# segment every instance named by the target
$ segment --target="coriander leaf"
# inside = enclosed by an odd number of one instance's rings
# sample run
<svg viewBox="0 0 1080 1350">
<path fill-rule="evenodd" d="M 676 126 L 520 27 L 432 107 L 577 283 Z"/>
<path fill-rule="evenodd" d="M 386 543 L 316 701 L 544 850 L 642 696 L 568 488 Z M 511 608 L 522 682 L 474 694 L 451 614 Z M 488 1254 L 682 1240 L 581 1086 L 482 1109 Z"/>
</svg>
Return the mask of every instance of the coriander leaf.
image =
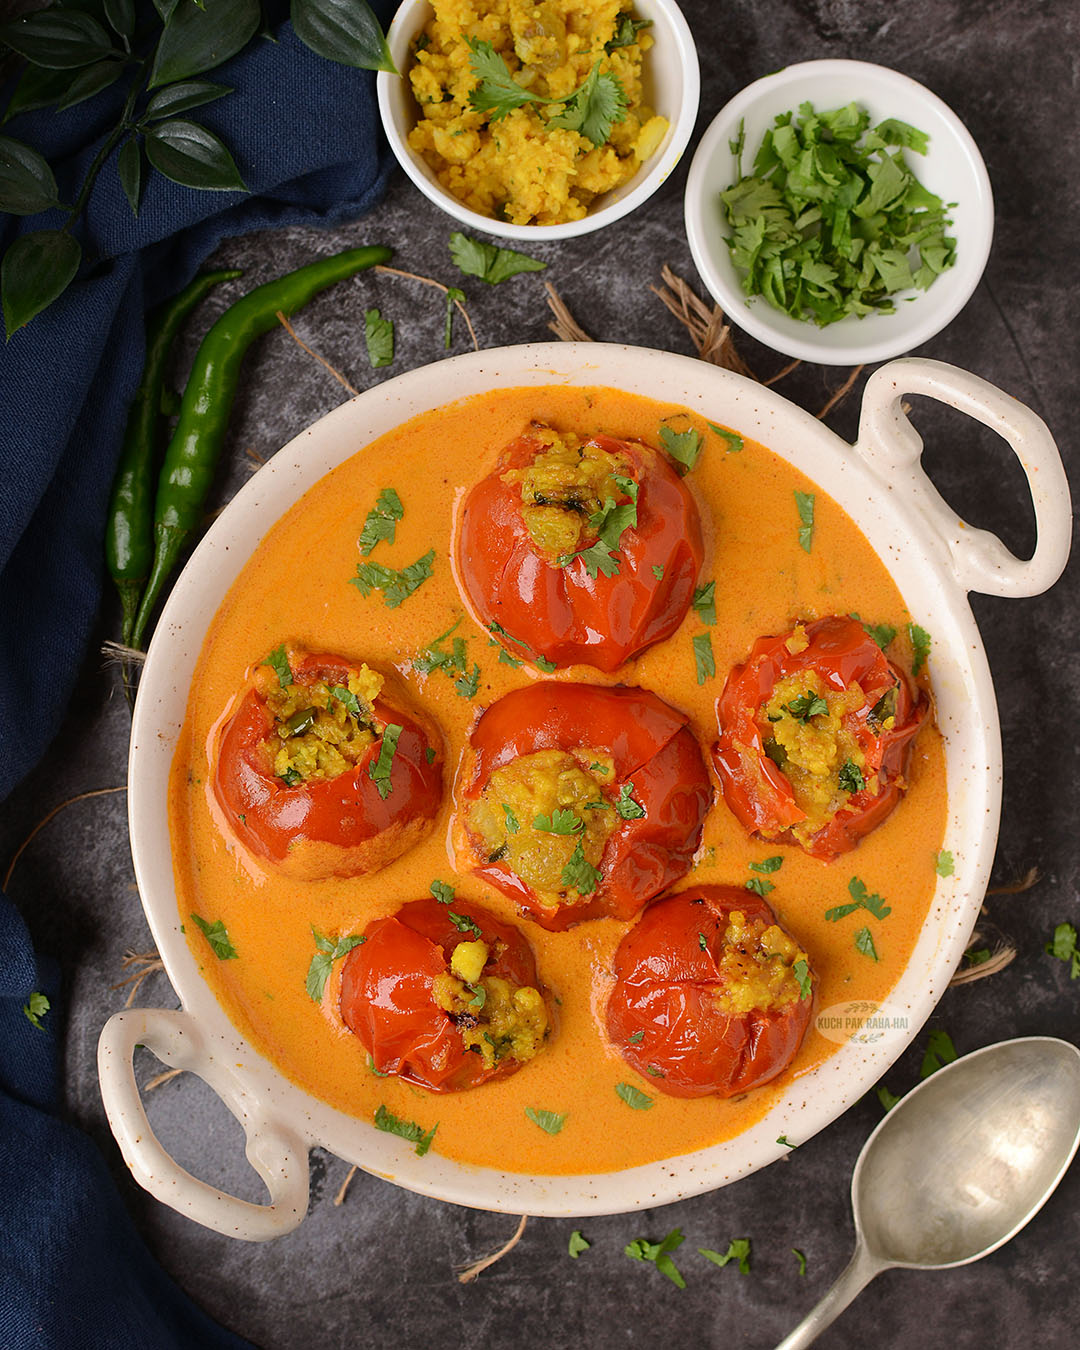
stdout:
<svg viewBox="0 0 1080 1350">
<path fill-rule="evenodd" d="M 369 1071 L 376 1076 L 383 1077 L 391 1076 L 388 1072 L 379 1070 L 376 1066 L 373 1057 L 369 1054 L 367 1057 L 367 1066 Z"/>
<path fill-rule="evenodd" d="M 544 814 L 538 814 L 533 821 L 533 828 L 539 831 L 561 835 L 568 835 L 577 833 L 584 829 L 584 822 L 573 809 L 556 808 L 551 816 Z"/>
<path fill-rule="evenodd" d="M 450 904 L 453 900 L 455 896 L 455 888 L 437 878 L 431 883 L 429 888 L 430 892 L 437 901 L 442 904 Z"/>
<path fill-rule="evenodd" d="M 476 942 L 482 939 L 482 931 L 477 923 L 469 916 L 459 914 L 448 910 L 447 917 L 457 930 L 468 935 Z"/>
<path fill-rule="evenodd" d="M 653 1243 L 644 1238 L 635 1239 L 624 1248 L 624 1254 L 633 1259 L 655 1264 L 656 1268 L 680 1289 L 686 1289 L 685 1280 L 671 1259 L 670 1253 L 678 1249 L 685 1239 L 680 1228 L 674 1228 L 660 1243 Z"/>
<path fill-rule="evenodd" d="M 481 1010 L 485 1006 L 487 998 L 487 990 L 481 985 L 466 984 L 465 988 L 472 996 L 468 1003 L 467 1007 Z"/>
<path fill-rule="evenodd" d="M 913 651 L 912 666 L 912 674 L 917 675 L 927 661 L 931 648 L 931 638 L 927 631 L 915 623 L 908 623 L 907 628 Z"/>
<path fill-rule="evenodd" d="M 652 20 L 635 20 L 630 12 L 621 11 L 616 15 L 614 37 L 604 44 L 604 50 L 609 55 L 617 49 L 637 44 L 637 34 L 641 30 L 652 26 Z"/>
<path fill-rule="evenodd" d="M 27 1003 L 23 1005 L 23 1013 L 33 1026 L 40 1030 L 44 1030 L 41 1023 L 40 1018 L 48 1012 L 51 1006 L 50 1001 L 47 996 L 42 993 L 35 991 L 30 994 Z"/>
<path fill-rule="evenodd" d="M 744 439 L 735 432 L 725 429 L 711 422 L 706 422 L 712 432 L 727 442 L 727 452 L 732 453 L 741 451 L 744 447 Z"/>
<path fill-rule="evenodd" d="M 860 908 L 860 904 L 857 902 L 853 903 L 848 903 L 827 909 L 825 913 L 825 919 L 829 922 L 836 922 L 854 912 Z"/>
<path fill-rule="evenodd" d="M 957 1060 L 958 1054 L 949 1034 L 942 1029 L 935 1029 L 930 1031 L 926 1050 L 920 1068 L 920 1078 L 925 1079 L 947 1064 Z"/>
<path fill-rule="evenodd" d="M 619 561 L 612 554 L 611 548 L 601 540 L 597 540 L 594 544 L 576 554 L 568 555 L 559 561 L 560 565 L 566 565 L 578 557 L 583 561 L 589 576 L 595 580 L 600 573 L 607 577 L 619 574 Z"/>
<path fill-rule="evenodd" d="M 879 959 L 871 933 L 868 927 L 864 927 L 855 934 L 854 941 L 855 949 L 862 954 L 869 957 L 877 963 Z"/>
<path fill-rule="evenodd" d="M 520 273 L 544 270 L 547 264 L 518 251 L 503 248 L 476 240 L 459 231 L 450 235 L 450 251 L 453 262 L 466 275 L 475 276 L 489 284 L 496 285 Z"/>
<path fill-rule="evenodd" d="M 863 623 L 863 629 L 883 652 L 896 636 L 897 630 L 893 626 L 888 624 L 874 625 Z"/>
<path fill-rule="evenodd" d="M 692 427 L 680 433 L 665 425 L 660 426 L 659 437 L 665 451 L 674 460 L 678 474 L 684 475 L 695 467 L 700 456 L 703 445 L 703 439 L 700 433 Z"/>
<path fill-rule="evenodd" d="M 502 808 L 504 813 L 507 832 L 509 834 L 516 834 L 520 828 L 520 824 L 516 815 L 512 809 L 508 804 L 503 803 Z"/>
<path fill-rule="evenodd" d="M 853 901 L 859 906 L 866 909 L 879 919 L 885 919 L 891 912 L 891 907 L 887 905 L 880 895 L 868 893 L 865 883 L 859 878 L 854 876 L 849 880 L 848 889 Z"/>
<path fill-rule="evenodd" d="M 715 594 L 715 580 L 695 588 L 692 604 L 694 609 L 703 623 L 709 626 L 715 625 L 716 621 Z"/>
<path fill-rule="evenodd" d="M 652 564 L 652 571 L 655 577 L 658 581 L 663 579 L 665 569 L 663 564 Z"/>
<path fill-rule="evenodd" d="M 936 855 L 935 868 L 937 875 L 944 878 L 954 875 L 954 860 L 953 855 L 950 851 L 942 850 Z"/>
<path fill-rule="evenodd" d="M 722 1254 L 710 1249 L 698 1249 L 699 1253 L 719 1267 L 725 1266 L 733 1260 L 737 1262 L 739 1274 L 750 1274 L 751 1243 L 749 1239 L 734 1239 L 729 1244 L 727 1251 Z"/>
<path fill-rule="evenodd" d="M 716 670 L 710 635 L 706 633 L 692 636 L 692 644 L 694 652 L 698 686 L 703 685 L 707 679 L 715 676 Z"/>
<path fill-rule="evenodd" d="M 526 1107 L 525 1112 L 528 1119 L 550 1135 L 555 1135 L 560 1132 L 567 1118 L 566 1113 L 558 1113 L 545 1109 Z"/>
<path fill-rule="evenodd" d="M 783 864 L 784 859 L 782 855 L 775 855 L 759 862 L 751 861 L 748 865 L 750 869 L 758 873 L 771 874 L 779 870 Z"/>
<path fill-rule="evenodd" d="M 790 1142 L 785 1134 L 782 1134 L 777 1137 L 776 1143 L 793 1150 L 800 1146 Z"/>
<path fill-rule="evenodd" d="M 626 120 L 627 100 L 622 84 L 611 72 L 600 73 L 597 61 L 579 89 L 570 96 L 564 105 L 564 111 L 550 119 L 548 127 L 577 131 L 597 148 L 609 140 L 612 125 Z"/>
<path fill-rule="evenodd" d="M 857 793 L 865 790 L 865 781 L 860 768 L 852 760 L 847 759 L 838 774 L 838 784 L 840 788 L 850 793 Z"/>
<path fill-rule="evenodd" d="M 211 923 L 193 912 L 190 916 L 207 940 L 214 954 L 221 960 L 238 958 L 238 954 L 230 940 L 224 922 L 220 919 Z"/>
<path fill-rule="evenodd" d="M 620 795 L 615 804 L 615 810 L 622 819 L 628 820 L 644 818 L 646 814 L 645 808 L 633 798 L 634 784 L 632 780 L 620 786 Z"/>
<path fill-rule="evenodd" d="M 365 556 L 369 555 L 377 543 L 383 540 L 393 544 L 395 538 L 396 522 L 403 518 L 403 506 L 395 488 L 385 488 L 380 491 L 375 506 L 368 514 L 358 541 L 359 550 Z"/>
<path fill-rule="evenodd" d="M 293 676 L 284 644 L 281 644 L 265 657 L 262 663 L 271 667 L 274 671 L 282 688 L 287 687 L 293 683 Z"/>
<path fill-rule="evenodd" d="M 792 971 L 799 985 L 801 1001 L 810 997 L 812 993 L 812 981 L 810 976 L 808 962 L 801 958 L 793 962 Z"/>
<path fill-rule="evenodd" d="M 454 683 L 455 690 L 459 696 L 468 699 L 475 697 L 478 691 L 479 680 L 481 672 L 478 664 L 474 664 L 472 672 L 467 674 L 463 673 Z"/>
<path fill-rule="evenodd" d="M 515 82 L 504 58 L 494 51 L 493 43 L 466 37 L 466 44 L 470 49 L 469 66 L 478 83 L 470 94 L 470 103 L 476 111 L 489 114 L 489 121 L 493 123 L 507 116 L 513 109 L 534 101 L 534 96 L 522 86 Z"/>
<path fill-rule="evenodd" d="M 334 961 L 345 955 L 355 947 L 366 941 L 366 936 L 354 934 L 340 937 L 335 942 L 331 942 L 312 925 L 311 929 L 317 948 L 311 959 L 305 985 L 307 993 L 317 1003 L 321 1002 L 327 981 Z"/>
<path fill-rule="evenodd" d="M 403 729 L 401 725 L 388 723 L 383 730 L 378 758 L 369 763 L 369 775 L 374 782 L 381 798 L 385 800 L 392 790 L 391 775 L 398 739 Z"/>
<path fill-rule="evenodd" d="M 584 854 L 583 841 L 579 838 L 574 850 L 561 874 L 560 883 L 563 887 L 575 889 L 582 896 L 594 894 L 601 877 L 600 871 L 589 863 Z"/>
<path fill-rule="evenodd" d="M 573 1230 L 570 1236 L 568 1247 L 568 1253 L 571 1258 L 577 1259 L 582 1252 L 589 1249 L 591 1245 L 583 1236 L 580 1230 Z"/>
<path fill-rule="evenodd" d="M 807 1266 L 807 1260 L 805 1256 L 799 1249 L 791 1248 L 790 1250 L 796 1258 L 798 1265 L 798 1274 L 805 1277 Z"/>
<path fill-rule="evenodd" d="M 643 1040 L 644 1034 L 644 1030 L 640 1029 L 630 1035 L 627 1040 L 627 1044 L 639 1044 Z"/>
<path fill-rule="evenodd" d="M 970 950 L 965 951 L 964 955 L 969 967 L 978 966 L 990 960 L 992 954 L 989 948 L 982 948 L 975 950 Z"/>
<path fill-rule="evenodd" d="M 876 1088 L 876 1094 L 881 1105 L 886 1113 L 892 1109 L 901 1099 L 901 1097 L 893 1093 L 883 1084 L 879 1084 Z"/>
<path fill-rule="evenodd" d="M 535 657 L 534 662 L 542 672 L 550 674 L 554 672 L 557 668 L 555 664 L 543 656 L 539 655 Z"/>
<path fill-rule="evenodd" d="M 394 358 L 394 325 L 392 321 L 382 316 L 378 308 L 365 309 L 365 341 L 370 364 L 374 369 L 391 365 Z"/>
<path fill-rule="evenodd" d="M 698 944 L 701 951 L 708 951 L 708 941 L 704 933 L 698 931 Z"/>
<path fill-rule="evenodd" d="M 786 711 L 794 718 L 805 724 L 811 717 L 825 714 L 829 711 L 827 701 L 808 690 L 805 695 L 797 696 L 784 706 Z"/>
<path fill-rule="evenodd" d="M 768 895 L 775 887 L 773 883 L 758 877 L 754 877 L 744 883 L 746 889 L 762 897 Z"/>
<path fill-rule="evenodd" d="M 814 533 L 815 494 L 795 491 L 794 495 L 800 522 L 800 527 L 798 531 L 798 541 L 801 548 L 807 553 L 811 553 Z"/>
<path fill-rule="evenodd" d="M 364 717 L 364 710 L 357 696 L 344 686 L 336 685 L 330 688 L 329 692 L 330 698 L 342 704 L 347 713 L 362 721 Z"/>
<path fill-rule="evenodd" d="M 278 775 L 287 787 L 293 787 L 303 781 L 303 776 L 299 771 L 289 766 L 284 772 Z"/>
<path fill-rule="evenodd" d="M 381 590 L 386 607 L 392 609 L 399 607 L 426 580 L 432 576 L 435 553 L 433 548 L 414 563 L 399 571 L 376 563 L 358 563 L 356 577 L 350 579 L 350 583 L 356 586 L 366 598 L 375 589 Z"/>
<path fill-rule="evenodd" d="M 1052 938 L 1045 948 L 1046 952 L 1057 959 L 1071 962 L 1070 971 L 1070 979 L 1080 978 L 1080 948 L 1077 944 L 1077 930 L 1071 923 L 1065 922 L 1055 926 Z"/>
<path fill-rule="evenodd" d="M 650 1097 L 631 1084 L 625 1082 L 621 1082 L 616 1085 L 615 1090 L 620 1099 L 633 1109 L 638 1110 L 650 1109 L 654 1104 L 654 1099 Z"/>
<path fill-rule="evenodd" d="M 438 1123 L 426 1132 L 417 1123 L 400 1119 L 387 1110 L 386 1105 L 380 1105 L 375 1112 L 374 1119 L 375 1128 L 393 1134 L 416 1144 L 416 1156 L 424 1156 L 428 1151 L 438 1127 Z"/>
</svg>

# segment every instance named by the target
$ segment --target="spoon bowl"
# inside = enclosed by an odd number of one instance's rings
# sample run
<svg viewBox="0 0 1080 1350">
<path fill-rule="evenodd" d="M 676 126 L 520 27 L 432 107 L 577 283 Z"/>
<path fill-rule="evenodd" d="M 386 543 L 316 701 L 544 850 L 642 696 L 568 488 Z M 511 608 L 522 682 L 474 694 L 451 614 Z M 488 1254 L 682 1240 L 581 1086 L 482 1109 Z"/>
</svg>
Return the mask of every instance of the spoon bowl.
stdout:
<svg viewBox="0 0 1080 1350">
<path fill-rule="evenodd" d="M 852 1261 L 822 1301 L 777 1349 L 796 1350 L 811 1343 L 873 1277 L 888 1268 L 945 1269 L 981 1259 L 1013 1237 L 1037 1213 L 1061 1180 L 1080 1144 L 1080 1050 L 1067 1042 L 1047 1037 L 1030 1037 L 999 1043 L 969 1054 L 935 1073 L 896 1104 L 867 1140 L 856 1164 L 851 1187 L 857 1245 Z"/>
</svg>

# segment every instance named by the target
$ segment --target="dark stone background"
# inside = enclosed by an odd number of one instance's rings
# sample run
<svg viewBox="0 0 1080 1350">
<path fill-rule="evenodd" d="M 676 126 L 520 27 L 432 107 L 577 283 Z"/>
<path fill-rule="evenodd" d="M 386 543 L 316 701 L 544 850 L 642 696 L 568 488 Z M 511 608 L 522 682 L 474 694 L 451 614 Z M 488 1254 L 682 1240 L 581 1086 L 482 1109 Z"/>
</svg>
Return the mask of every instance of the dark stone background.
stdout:
<svg viewBox="0 0 1080 1350">
<path fill-rule="evenodd" d="M 489 1252 L 513 1232 L 514 1218 L 442 1205 L 359 1173 L 342 1208 L 331 1204 L 347 1166 L 316 1150 L 310 1217 L 296 1233 L 267 1246 L 248 1246 L 202 1229 L 150 1199 L 128 1178 L 104 1120 L 94 1067 L 98 1030 L 125 997 L 114 989 L 125 950 L 151 946 L 131 874 L 122 794 L 71 806 L 39 835 L 20 861 L 10 891 L 26 913 L 38 948 L 62 960 L 69 1011 L 66 1047 L 67 1114 L 100 1141 L 146 1240 L 177 1280 L 215 1316 L 264 1347 L 649 1345 L 771 1346 L 799 1320 L 844 1266 L 853 1240 L 848 1194 L 851 1166 L 882 1110 L 870 1097 L 785 1161 L 725 1189 L 652 1212 L 579 1221 L 531 1219 L 518 1249 L 469 1287 L 458 1284 L 453 1267 Z M 724 5 L 685 0 L 700 51 L 703 85 L 699 132 L 732 94 L 755 77 L 797 60 L 837 55 L 872 60 L 902 70 L 937 91 L 967 122 L 987 160 L 998 209 L 995 242 L 984 280 L 964 312 L 921 352 L 980 373 L 1038 411 L 1055 431 L 1067 463 L 1075 469 L 1076 227 L 1079 212 L 1076 102 L 1080 13 L 1070 0 L 909 0 L 731 0 Z M 930 1025 L 947 1028 L 961 1053 L 1016 1034 L 1049 1033 L 1077 1039 L 1077 985 L 1043 949 L 1055 922 L 1078 919 L 1075 796 L 1080 690 L 1076 664 L 1077 565 L 1047 597 L 1019 601 L 973 598 L 999 692 L 1006 787 L 994 882 L 1007 882 L 1036 864 L 1042 879 L 1030 893 L 989 899 L 989 916 L 1019 947 L 1017 960 L 996 978 L 948 991 Z M 1042 1213 L 1015 1241 L 982 1263 L 937 1275 L 895 1271 L 880 1278 L 821 1340 L 822 1346 L 967 1347 L 1077 1344 L 1080 1288 L 1075 1275 L 1080 1169 L 1074 1169 Z M 608 231 L 532 250 L 550 264 L 546 274 L 593 337 L 690 352 L 689 340 L 649 291 L 665 261 L 698 286 L 681 223 L 686 161 L 645 208 Z M 442 357 L 441 298 L 411 283 L 368 275 L 317 299 L 297 318 L 298 331 L 360 387 Z M 114 673 L 90 656 L 64 731 L 45 761 L 3 809 L 0 858 L 7 858 L 44 812 L 75 792 L 124 783 L 129 716 Z M 370 241 L 392 243 L 399 266 L 455 283 L 445 244 L 452 225 L 399 175 L 385 204 L 368 218 L 327 238 L 296 229 L 227 244 L 214 261 L 245 267 L 244 290 L 328 250 Z M 1020 472 L 1001 441 L 958 414 L 921 402 L 914 416 L 927 441 L 926 463 L 946 498 L 1026 556 L 1032 544 L 1031 509 Z M 267 337 L 250 353 L 232 426 L 223 502 L 251 470 L 249 446 L 266 457 L 342 399 L 342 390 L 281 332 Z M 240 1127 L 190 1075 L 151 1093 L 148 1111 L 166 1146 L 207 1179 L 258 1200 L 262 1188 L 243 1161 Z M 484 346 L 548 338 L 542 278 L 528 275 L 496 289 L 467 285 L 470 312 Z M 622 1251 L 638 1235 L 659 1238 L 679 1224 L 686 1234 L 683 1292 Z M 363 309 L 376 303 L 398 323 L 395 366 L 372 376 L 363 349 Z M 805 366 L 781 383 L 782 393 L 816 412 L 845 372 Z M 754 1243 L 751 1275 L 708 1265 L 694 1250 L 746 1236 Z M 925 1035 L 885 1077 L 895 1092 L 916 1082 Z M 179 377 L 198 337 L 232 293 L 213 296 L 189 324 Z M 849 439 L 857 429 L 858 389 L 827 420 Z M 156 975 L 140 990 L 140 1002 L 176 1006 L 164 976 Z M 741 350 L 762 375 L 783 362 L 747 338 Z M 580 1226 L 593 1245 L 577 1262 L 567 1258 L 567 1238 Z M 101 618 L 101 640 L 118 629 L 112 603 Z M 149 1055 L 138 1067 L 143 1082 L 161 1068 Z M 792 1246 L 807 1254 L 807 1274 L 800 1280 Z M 467 348 L 460 323 L 454 351 Z"/>
</svg>

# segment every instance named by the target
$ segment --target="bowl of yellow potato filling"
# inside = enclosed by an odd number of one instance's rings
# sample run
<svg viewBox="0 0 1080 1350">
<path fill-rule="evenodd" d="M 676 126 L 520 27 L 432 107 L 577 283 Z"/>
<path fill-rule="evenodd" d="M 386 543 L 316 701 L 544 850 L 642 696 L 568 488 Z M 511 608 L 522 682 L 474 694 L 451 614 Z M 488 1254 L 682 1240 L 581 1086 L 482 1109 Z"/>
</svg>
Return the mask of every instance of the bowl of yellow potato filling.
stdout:
<svg viewBox="0 0 1080 1350">
<path fill-rule="evenodd" d="M 507 239 L 564 238 L 587 233 L 625 216 L 658 189 L 677 164 L 689 140 L 697 114 L 700 80 L 696 49 L 687 23 L 672 0 L 408 0 L 399 8 L 387 36 L 398 74 L 378 74 L 379 111 L 392 149 L 408 176 L 430 200 L 468 227 Z"/>
</svg>

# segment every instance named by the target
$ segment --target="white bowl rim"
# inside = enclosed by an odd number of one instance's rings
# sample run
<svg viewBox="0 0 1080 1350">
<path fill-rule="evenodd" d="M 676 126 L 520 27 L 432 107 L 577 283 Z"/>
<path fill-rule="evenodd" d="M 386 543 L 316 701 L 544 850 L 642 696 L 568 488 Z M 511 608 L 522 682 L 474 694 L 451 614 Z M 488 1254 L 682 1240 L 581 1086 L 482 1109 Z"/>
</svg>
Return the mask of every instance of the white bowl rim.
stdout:
<svg viewBox="0 0 1080 1350">
<path fill-rule="evenodd" d="M 500 238 L 537 244 L 577 237 L 594 232 L 628 215 L 657 191 L 678 165 L 695 128 L 700 98 L 700 71 L 696 46 L 689 25 L 674 0 L 643 0 L 642 11 L 655 9 L 663 14 L 678 48 L 678 59 L 683 75 L 683 94 L 677 117 L 671 119 L 666 145 L 640 169 L 634 187 L 616 200 L 589 211 L 581 220 L 546 226 L 520 225 L 498 221 L 470 210 L 429 177 L 419 159 L 409 147 L 393 115 L 392 100 L 395 80 L 408 78 L 379 71 L 376 82 L 378 104 L 384 131 L 397 161 L 415 186 L 434 204 L 467 228 Z M 403 0 L 388 29 L 387 40 L 396 64 L 403 67 L 408 38 L 412 35 L 415 12 L 429 6 L 429 0 Z"/>
<path fill-rule="evenodd" d="M 993 191 L 986 166 L 975 140 L 959 116 L 932 90 L 900 71 L 873 63 L 837 58 L 798 62 L 764 76 L 742 89 L 720 109 L 704 133 L 691 162 L 684 197 L 684 220 L 691 252 L 702 280 L 729 320 L 780 354 L 821 364 L 851 365 L 888 360 L 911 351 L 944 329 L 965 306 L 982 278 L 992 245 L 994 221 Z M 704 181 L 713 156 L 722 153 L 740 118 L 761 99 L 806 80 L 841 76 L 870 78 L 888 91 L 894 90 L 934 112 L 949 129 L 970 170 L 976 194 L 970 204 L 971 221 L 952 269 L 962 280 L 949 302 L 938 308 L 928 303 L 935 289 L 919 293 L 910 310 L 924 309 L 922 321 L 905 323 L 906 310 L 882 317 L 895 331 L 875 341 L 859 341 L 859 332 L 871 319 L 848 318 L 828 327 L 831 334 L 850 333 L 849 342 L 824 345 L 813 323 L 792 320 L 769 307 L 760 297 L 751 302 L 738 284 L 732 282 L 727 258 L 718 266 L 705 239 L 705 213 L 709 206 Z"/>
</svg>

